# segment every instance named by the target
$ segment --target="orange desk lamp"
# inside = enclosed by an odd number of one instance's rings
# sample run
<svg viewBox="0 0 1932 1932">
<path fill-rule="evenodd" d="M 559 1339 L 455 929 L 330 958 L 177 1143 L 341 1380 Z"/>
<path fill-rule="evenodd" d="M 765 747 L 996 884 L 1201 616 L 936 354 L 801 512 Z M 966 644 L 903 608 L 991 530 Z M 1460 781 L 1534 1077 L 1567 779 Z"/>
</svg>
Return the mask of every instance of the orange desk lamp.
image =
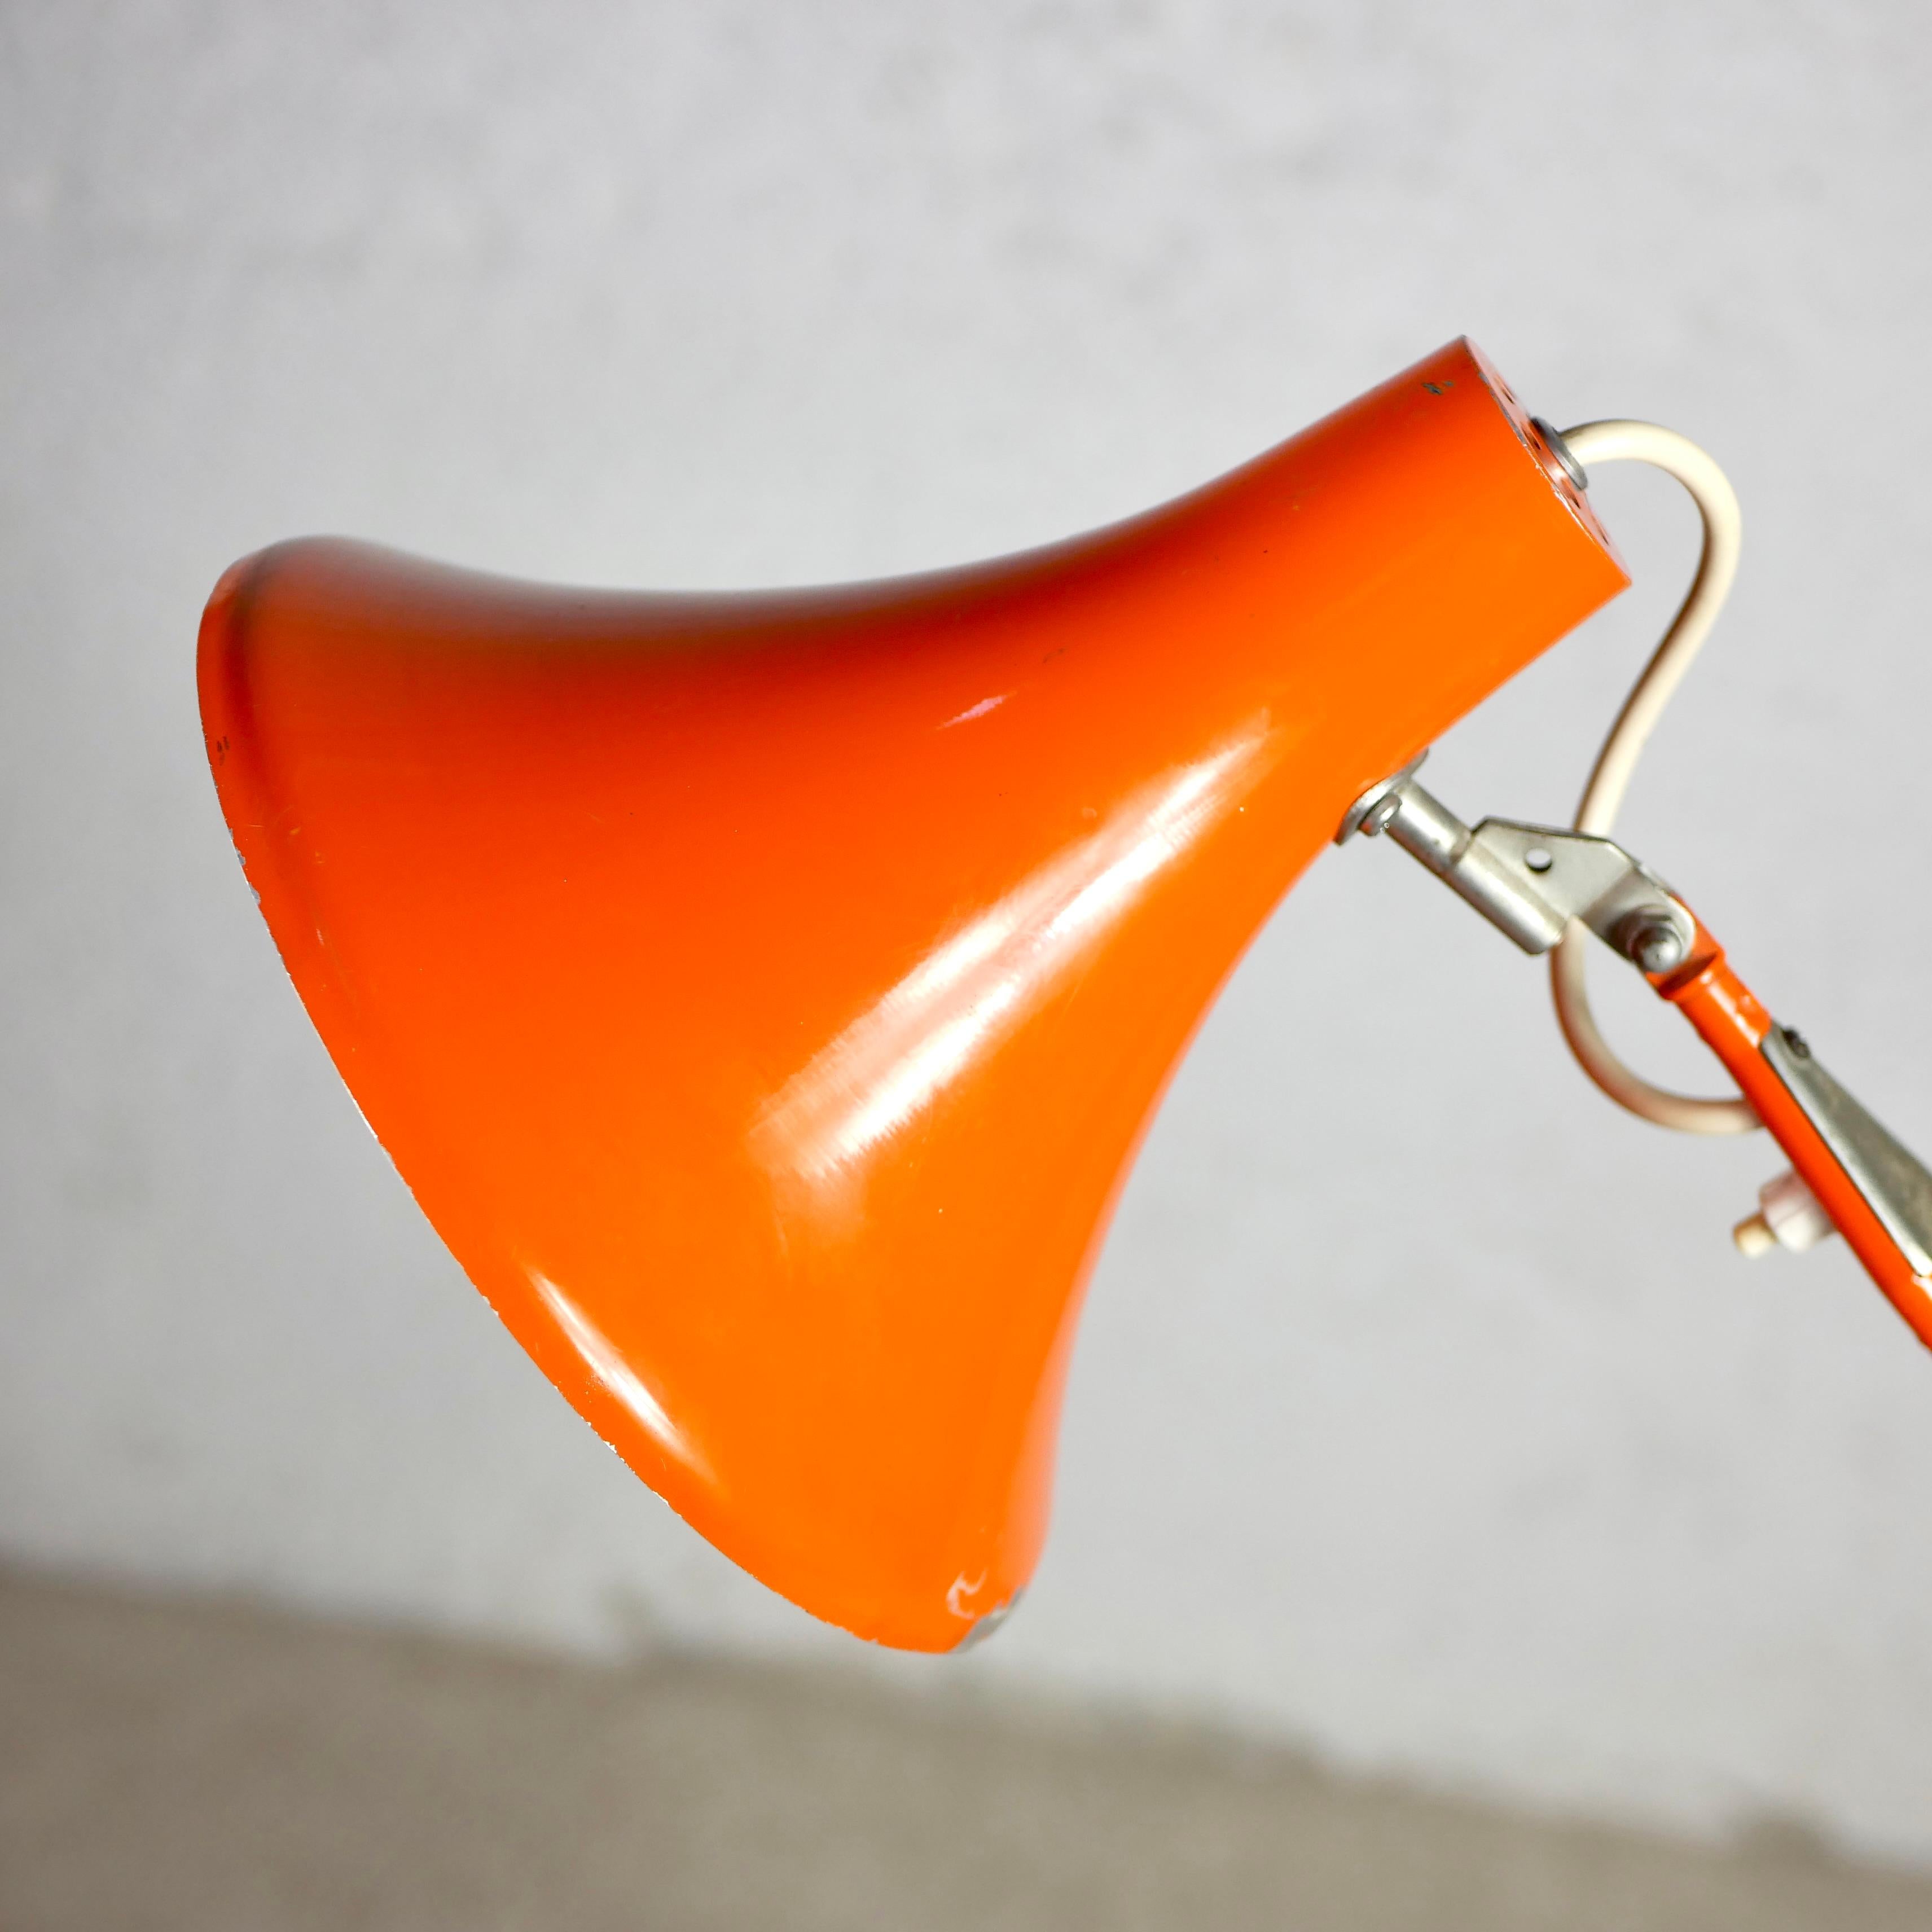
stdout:
<svg viewBox="0 0 1932 1932">
<path fill-rule="evenodd" d="M 1271 908 L 1340 826 L 1402 844 L 1529 952 L 1552 954 L 1558 1014 L 1583 1065 L 1616 1099 L 1658 1121 L 1705 1132 L 1768 1126 L 1792 1164 L 1738 1234 L 1748 1250 L 1840 1232 L 1921 1339 L 1932 1343 L 1932 1180 L 1759 1005 L 1682 899 L 1606 836 L 1639 747 L 1722 602 L 1736 562 L 1736 504 L 1710 459 L 1666 430 L 1617 422 L 1558 434 L 1528 416 L 1474 347 L 1456 342 L 1220 482 L 1141 518 L 1042 550 L 899 581 L 752 596 L 642 596 L 526 586 L 330 539 L 282 544 L 235 565 L 217 586 L 201 628 L 199 682 L 208 752 L 226 819 L 289 973 L 345 1081 L 427 1215 L 513 1334 L 587 1420 L 696 1528 L 766 1583 L 821 1617 L 888 1645 L 944 1652 L 988 1630 L 1028 1581 L 1044 1538 L 1060 1393 L 1082 1288 L 1136 1143 L 1201 1016 Z M 1606 744 L 1574 830 L 1456 818 L 1415 782 L 1428 742 L 1628 584 L 1588 502 L 1584 466 L 1626 457 L 1660 464 L 1690 489 L 1706 526 L 1697 582 Z M 1587 927 L 1685 1014 L 1742 1090 L 1724 1101 L 1665 1094 L 1624 1070 L 1591 1023 L 1581 978 Z"/>
</svg>

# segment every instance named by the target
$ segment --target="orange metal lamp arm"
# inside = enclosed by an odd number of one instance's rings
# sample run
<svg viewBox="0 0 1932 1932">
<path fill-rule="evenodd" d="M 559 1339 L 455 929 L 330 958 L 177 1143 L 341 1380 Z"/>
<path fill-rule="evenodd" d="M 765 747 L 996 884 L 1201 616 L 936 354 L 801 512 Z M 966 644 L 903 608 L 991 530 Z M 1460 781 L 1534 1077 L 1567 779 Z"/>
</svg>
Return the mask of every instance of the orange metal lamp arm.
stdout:
<svg viewBox="0 0 1932 1932">
<path fill-rule="evenodd" d="M 1924 1343 L 1932 1347 L 1932 1175 L 1826 1072 L 1801 1034 L 1777 1023 L 1731 968 L 1724 952 L 1701 926 L 1691 960 L 1671 973 L 1646 975 L 1660 995 L 1676 1006 L 1726 1066 L 1761 1120 L 1792 1162 L 1792 1171 L 1762 1190 L 1760 1209 L 1736 1229 L 1738 1246 L 1749 1256 L 1777 1245 L 1802 1250 L 1834 1229 L 1843 1235 L 1874 1281 Z"/>
</svg>

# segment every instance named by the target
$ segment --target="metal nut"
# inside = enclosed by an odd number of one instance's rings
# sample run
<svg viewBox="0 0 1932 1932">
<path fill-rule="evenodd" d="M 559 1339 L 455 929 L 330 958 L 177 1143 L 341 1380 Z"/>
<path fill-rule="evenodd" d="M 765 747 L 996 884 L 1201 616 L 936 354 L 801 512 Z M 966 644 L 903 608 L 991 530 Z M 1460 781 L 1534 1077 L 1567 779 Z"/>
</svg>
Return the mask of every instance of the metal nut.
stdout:
<svg viewBox="0 0 1932 1932">
<path fill-rule="evenodd" d="M 1613 929 L 1616 947 L 1647 974 L 1665 973 L 1682 963 L 1688 952 L 1688 938 L 1670 914 L 1660 909 L 1640 909 L 1629 914 Z"/>
<path fill-rule="evenodd" d="M 1545 419 L 1538 417 L 1531 418 L 1534 428 L 1540 436 L 1550 455 L 1576 489 L 1586 491 L 1589 486 L 1588 475 L 1560 433 Z"/>
</svg>

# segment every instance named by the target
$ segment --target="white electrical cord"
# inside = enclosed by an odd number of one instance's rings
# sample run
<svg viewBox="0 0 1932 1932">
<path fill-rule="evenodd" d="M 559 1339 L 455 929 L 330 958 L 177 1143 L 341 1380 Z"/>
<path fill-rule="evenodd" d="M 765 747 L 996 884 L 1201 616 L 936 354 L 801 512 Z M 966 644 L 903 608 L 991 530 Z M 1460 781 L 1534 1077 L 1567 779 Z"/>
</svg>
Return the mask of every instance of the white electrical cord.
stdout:
<svg viewBox="0 0 1932 1932">
<path fill-rule="evenodd" d="M 1696 574 L 1683 604 L 1627 700 L 1601 748 L 1574 822 L 1577 832 L 1608 837 L 1646 742 L 1715 621 L 1736 574 L 1741 540 L 1741 516 L 1736 495 L 1718 464 L 1699 447 L 1672 430 L 1637 421 L 1606 419 L 1561 432 L 1563 442 L 1586 472 L 1598 464 L 1622 460 L 1645 461 L 1675 477 L 1690 493 L 1702 518 L 1703 545 Z M 1648 1082 L 1627 1066 L 1606 1042 L 1592 1014 L 1585 983 L 1588 929 L 1574 920 L 1552 956 L 1552 988 L 1559 1024 L 1571 1051 L 1588 1076 L 1612 1100 L 1648 1121 L 1682 1131 L 1710 1135 L 1750 1132 L 1762 1124 L 1744 1098 L 1703 1099 L 1682 1095 Z"/>
</svg>

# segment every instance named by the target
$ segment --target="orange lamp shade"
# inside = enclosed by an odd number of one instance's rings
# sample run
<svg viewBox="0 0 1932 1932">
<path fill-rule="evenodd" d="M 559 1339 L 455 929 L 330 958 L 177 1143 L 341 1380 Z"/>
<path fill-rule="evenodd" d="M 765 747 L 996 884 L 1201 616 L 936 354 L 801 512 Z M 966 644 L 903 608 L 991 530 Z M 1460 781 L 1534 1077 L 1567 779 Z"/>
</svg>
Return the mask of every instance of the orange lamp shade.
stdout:
<svg viewBox="0 0 1932 1932">
<path fill-rule="evenodd" d="M 283 544 L 234 566 L 215 590 L 202 627 L 199 680 L 208 752 L 226 818 L 291 978 L 343 1076 L 425 1213 L 514 1336 L 590 1423 L 698 1531 L 777 1592 L 862 1636 L 920 1650 L 953 1648 L 1027 1583 L 1045 1535 L 1060 1396 L 1082 1289 L 1137 1141 L 1193 1028 L 1256 929 L 1351 802 L 1626 584 L 1592 514 L 1477 351 L 1456 343 L 1233 474 L 1150 514 L 1043 550 L 901 581 L 746 596 L 619 594 L 523 585 L 332 539 Z"/>
</svg>

